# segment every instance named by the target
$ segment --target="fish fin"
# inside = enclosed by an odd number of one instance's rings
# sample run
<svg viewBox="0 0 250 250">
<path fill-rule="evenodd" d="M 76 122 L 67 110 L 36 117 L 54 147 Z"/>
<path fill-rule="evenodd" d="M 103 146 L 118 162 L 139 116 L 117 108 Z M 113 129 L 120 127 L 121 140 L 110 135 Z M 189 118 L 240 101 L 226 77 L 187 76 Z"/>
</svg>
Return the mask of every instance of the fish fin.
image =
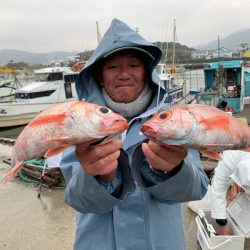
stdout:
<svg viewBox="0 0 250 250">
<path fill-rule="evenodd" d="M 44 156 L 45 156 L 45 158 L 51 157 L 58 154 L 62 152 L 68 147 L 70 146 L 67 144 L 61 146 L 47 151 Z"/>
<path fill-rule="evenodd" d="M 61 137 L 59 138 L 50 138 L 43 141 L 46 142 L 55 142 L 67 144 L 72 144 L 73 140 L 72 142 L 73 139 L 70 137 Z"/>
<path fill-rule="evenodd" d="M 202 150 L 200 151 L 202 155 L 202 156 L 210 158 L 216 160 L 221 160 L 221 156 L 219 152 L 213 151 Z"/>
<path fill-rule="evenodd" d="M 212 130 L 217 129 L 221 130 L 228 131 L 229 126 L 230 122 L 230 117 L 224 116 L 218 116 L 214 117 L 206 119 L 202 119 L 200 120 L 200 124 L 203 126 L 208 130 Z"/>
<path fill-rule="evenodd" d="M 17 162 L 17 164 L 9 171 L 4 175 L 4 182 L 3 182 L 5 185 L 19 173 L 23 167 L 23 162 Z"/>
<path fill-rule="evenodd" d="M 31 122 L 27 125 L 31 127 L 33 126 L 37 126 L 52 123 L 56 123 L 58 125 L 62 125 L 63 123 L 63 122 L 67 116 L 68 115 L 64 112 L 65 113 L 61 113 L 53 115 L 43 115 L 39 116 L 31 121 Z"/>
<path fill-rule="evenodd" d="M 208 151 L 221 151 L 221 148 L 226 149 L 231 149 L 236 145 L 232 144 L 202 144 L 202 148 L 206 149 L 204 150 L 208 149 Z"/>
<path fill-rule="evenodd" d="M 250 152 L 250 147 L 243 149 L 240 150 L 246 152 Z"/>
</svg>

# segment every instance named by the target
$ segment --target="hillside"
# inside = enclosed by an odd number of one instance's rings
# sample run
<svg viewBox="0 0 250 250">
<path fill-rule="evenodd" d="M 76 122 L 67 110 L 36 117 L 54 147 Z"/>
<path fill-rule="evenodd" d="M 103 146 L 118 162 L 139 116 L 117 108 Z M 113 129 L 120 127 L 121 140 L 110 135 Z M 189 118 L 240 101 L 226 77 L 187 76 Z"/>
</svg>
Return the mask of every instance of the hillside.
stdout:
<svg viewBox="0 0 250 250">
<path fill-rule="evenodd" d="M 178 62 L 176 63 L 183 61 L 187 59 L 190 59 L 191 55 L 191 52 L 196 49 L 187 47 L 186 45 L 183 45 L 179 43 L 176 43 L 175 46 L 175 62 Z M 173 55 L 173 47 L 174 43 L 172 42 L 168 42 L 170 43 L 165 42 L 161 43 L 162 42 L 156 42 L 155 44 L 161 49 L 163 53 L 162 60 L 168 62 L 168 63 L 172 63 Z"/>
<path fill-rule="evenodd" d="M 0 50 L 0 66 L 4 66 L 5 65 L 11 61 L 16 62 L 24 62 L 30 64 L 48 64 L 52 61 L 65 60 L 67 59 L 67 57 L 73 56 L 77 54 L 77 52 L 64 52 L 56 51 L 58 52 L 40 53 L 34 53 L 17 50 L 13 50 L 5 49 L 4 50 Z"/>
<path fill-rule="evenodd" d="M 56 61 L 61 60 L 65 61 L 69 57 L 77 55 L 80 52 L 65 52 L 61 51 L 46 53 L 32 53 L 23 51 L 15 50 L 5 49 L 0 51 L 0 66 L 3 66 L 12 61 L 16 63 L 19 62 L 24 62 L 30 64 L 48 64 L 52 61 Z M 233 51 L 238 51 L 239 44 L 247 43 L 250 48 L 250 29 L 246 29 L 231 34 L 231 35 L 224 37 L 220 37 L 220 47 L 224 47 Z M 191 58 L 191 52 L 196 48 L 191 48 L 176 42 L 175 47 L 175 62 L 180 62 Z M 155 43 L 158 47 L 162 49 L 163 53 L 162 59 L 170 63 L 172 62 L 173 48 L 173 42 L 165 43 L 158 42 Z M 217 39 L 204 45 L 200 45 L 197 49 L 202 50 L 214 50 L 218 48 L 218 39 Z M 93 51 L 86 51 L 80 56 L 87 60 L 90 55 Z"/>
<path fill-rule="evenodd" d="M 246 29 L 230 34 L 229 36 L 223 37 L 225 38 L 220 37 L 220 47 L 224 47 L 233 51 L 237 51 L 240 44 L 243 43 L 247 43 L 249 47 L 250 45 L 250 29 Z M 218 38 L 215 40 L 210 42 L 205 45 L 198 46 L 200 47 L 198 48 L 204 50 L 208 50 L 209 49 L 214 50 L 218 48 Z"/>
</svg>

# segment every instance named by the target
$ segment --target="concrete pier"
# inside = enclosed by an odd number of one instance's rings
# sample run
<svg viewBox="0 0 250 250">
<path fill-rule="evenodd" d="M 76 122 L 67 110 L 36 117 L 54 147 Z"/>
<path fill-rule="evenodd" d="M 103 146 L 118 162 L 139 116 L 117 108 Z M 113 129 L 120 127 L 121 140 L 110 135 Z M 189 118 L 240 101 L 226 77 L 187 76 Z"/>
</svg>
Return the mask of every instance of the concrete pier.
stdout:
<svg viewBox="0 0 250 250">
<path fill-rule="evenodd" d="M 23 250 L 68 250 L 73 249 L 74 236 L 75 232 L 75 211 L 63 202 L 64 189 L 50 189 L 43 186 L 40 200 L 37 196 L 39 190 L 37 185 L 33 184 L 28 184 L 18 179 L 13 180 L 5 186 L 2 184 L 3 176 L 10 168 L 8 164 L 3 163 L 3 158 L 10 157 L 11 149 L 11 145 L 5 144 L 0 144 L 0 226 L 0 249 L 9 250 L 14 250 L 18 249 Z M 199 250 L 201 249 L 197 241 L 197 226 L 195 222 L 196 214 L 188 208 L 186 203 L 182 204 L 183 212 L 183 216 L 185 229 L 187 250 Z M 246 108 L 239 116 L 246 116 L 250 124 L 250 104 Z M 217 162 L 204 162 L 204 166 L 215 167 Z M 245 240 L 245 250 L 250 250 L 250 240 Z"/>
</svg>

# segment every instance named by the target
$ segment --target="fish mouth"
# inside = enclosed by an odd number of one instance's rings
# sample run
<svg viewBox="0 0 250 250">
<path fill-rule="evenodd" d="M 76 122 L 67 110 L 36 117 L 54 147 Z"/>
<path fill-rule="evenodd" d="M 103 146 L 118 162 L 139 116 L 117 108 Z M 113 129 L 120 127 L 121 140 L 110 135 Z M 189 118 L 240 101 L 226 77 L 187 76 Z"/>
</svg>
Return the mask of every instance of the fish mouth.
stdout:
<svg viewBox="0 0 250 250">
<path fill-rule="evenodd" d="M 126 130 L 129 126 L 127 121 L 124 119 L 116 119 L 112 121 L 112 119 L 108 119 L 103 121 L 102 127 L 101 129 L 103 133 L 106 133 L 119 134 Z"/>
<path fill-rule="evenodd" d="M 103 138 L 97 139 L 90 144 L 88 144 L 92 147 L 94 147 L 98 145 L 107 143 L 118 135 L 125 131 L 128 127 L 129 126 L 126 120 L 124 119 L 117 119 L 112 121 L 112 119 L 107 119 L 103 121 L 100 131 L 101 129 L 101 134 L 105 135 L 104 136 Z"/>
<path fill-rule="evenodd" d="M 110 136 L 106 136 L 104 137 L 99 140 L 94 141 L 94 142 L 89 145 L 90 147 L 94 147 L 100 144 L 102 144 L 107 141 Z"/>
<path fill-rule="evenodd" d="M 88 145 L 91 147 L 95 147 L 95 146 L 104 144 L 108 142 L 114 138 L 121 133 L 113 133 L 113 134 L 106 136 L 100 139 L 98 139 L 90 144 Z"/>
<path fill-rule="evenodd" d="M 148 137 L 152 138 L 156 138 L 157 136 L 157 134 L 155 130 L 149 125 L 145 124 L 143 124 L 141 128 L 142 133 Z"/>
</svg>

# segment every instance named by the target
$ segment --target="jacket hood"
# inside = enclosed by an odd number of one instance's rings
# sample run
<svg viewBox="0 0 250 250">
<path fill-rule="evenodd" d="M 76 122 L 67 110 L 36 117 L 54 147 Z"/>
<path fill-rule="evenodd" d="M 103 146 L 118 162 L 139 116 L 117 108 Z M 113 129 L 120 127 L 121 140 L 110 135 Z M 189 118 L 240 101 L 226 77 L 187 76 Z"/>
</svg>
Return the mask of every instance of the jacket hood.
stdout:
<svg viewBox="0 0 250 250">
<path fill-rule="evenodd" d="M 128 26 L 128 25 L 117 19 L 113 19 L 110 26 L 104 35 L 102 39 L 83 69 L 79 74 L 76 81 L 76 89 L 79 99 L 97 103 L 100 105 L 104 105 L 104 101 L 100 97 L 101 96 L 100 89 L 95 79 L 92 74 L 93 69 L 98 61 L 110 54 L 114 51 L 118 51 L 122 48 L 137 48 L 142 51 L 149 55 L 150 59 L 150 64 L 151 78 L 152 82 L 162 87 L 160 80 L 157 74 L 153 70 L 160 60 L 162 56 L 161 50 L 155 45 L 146 40 L 135 31 Z M 99 98 L 97 96 L 99 92 Z"/>
</svg>

